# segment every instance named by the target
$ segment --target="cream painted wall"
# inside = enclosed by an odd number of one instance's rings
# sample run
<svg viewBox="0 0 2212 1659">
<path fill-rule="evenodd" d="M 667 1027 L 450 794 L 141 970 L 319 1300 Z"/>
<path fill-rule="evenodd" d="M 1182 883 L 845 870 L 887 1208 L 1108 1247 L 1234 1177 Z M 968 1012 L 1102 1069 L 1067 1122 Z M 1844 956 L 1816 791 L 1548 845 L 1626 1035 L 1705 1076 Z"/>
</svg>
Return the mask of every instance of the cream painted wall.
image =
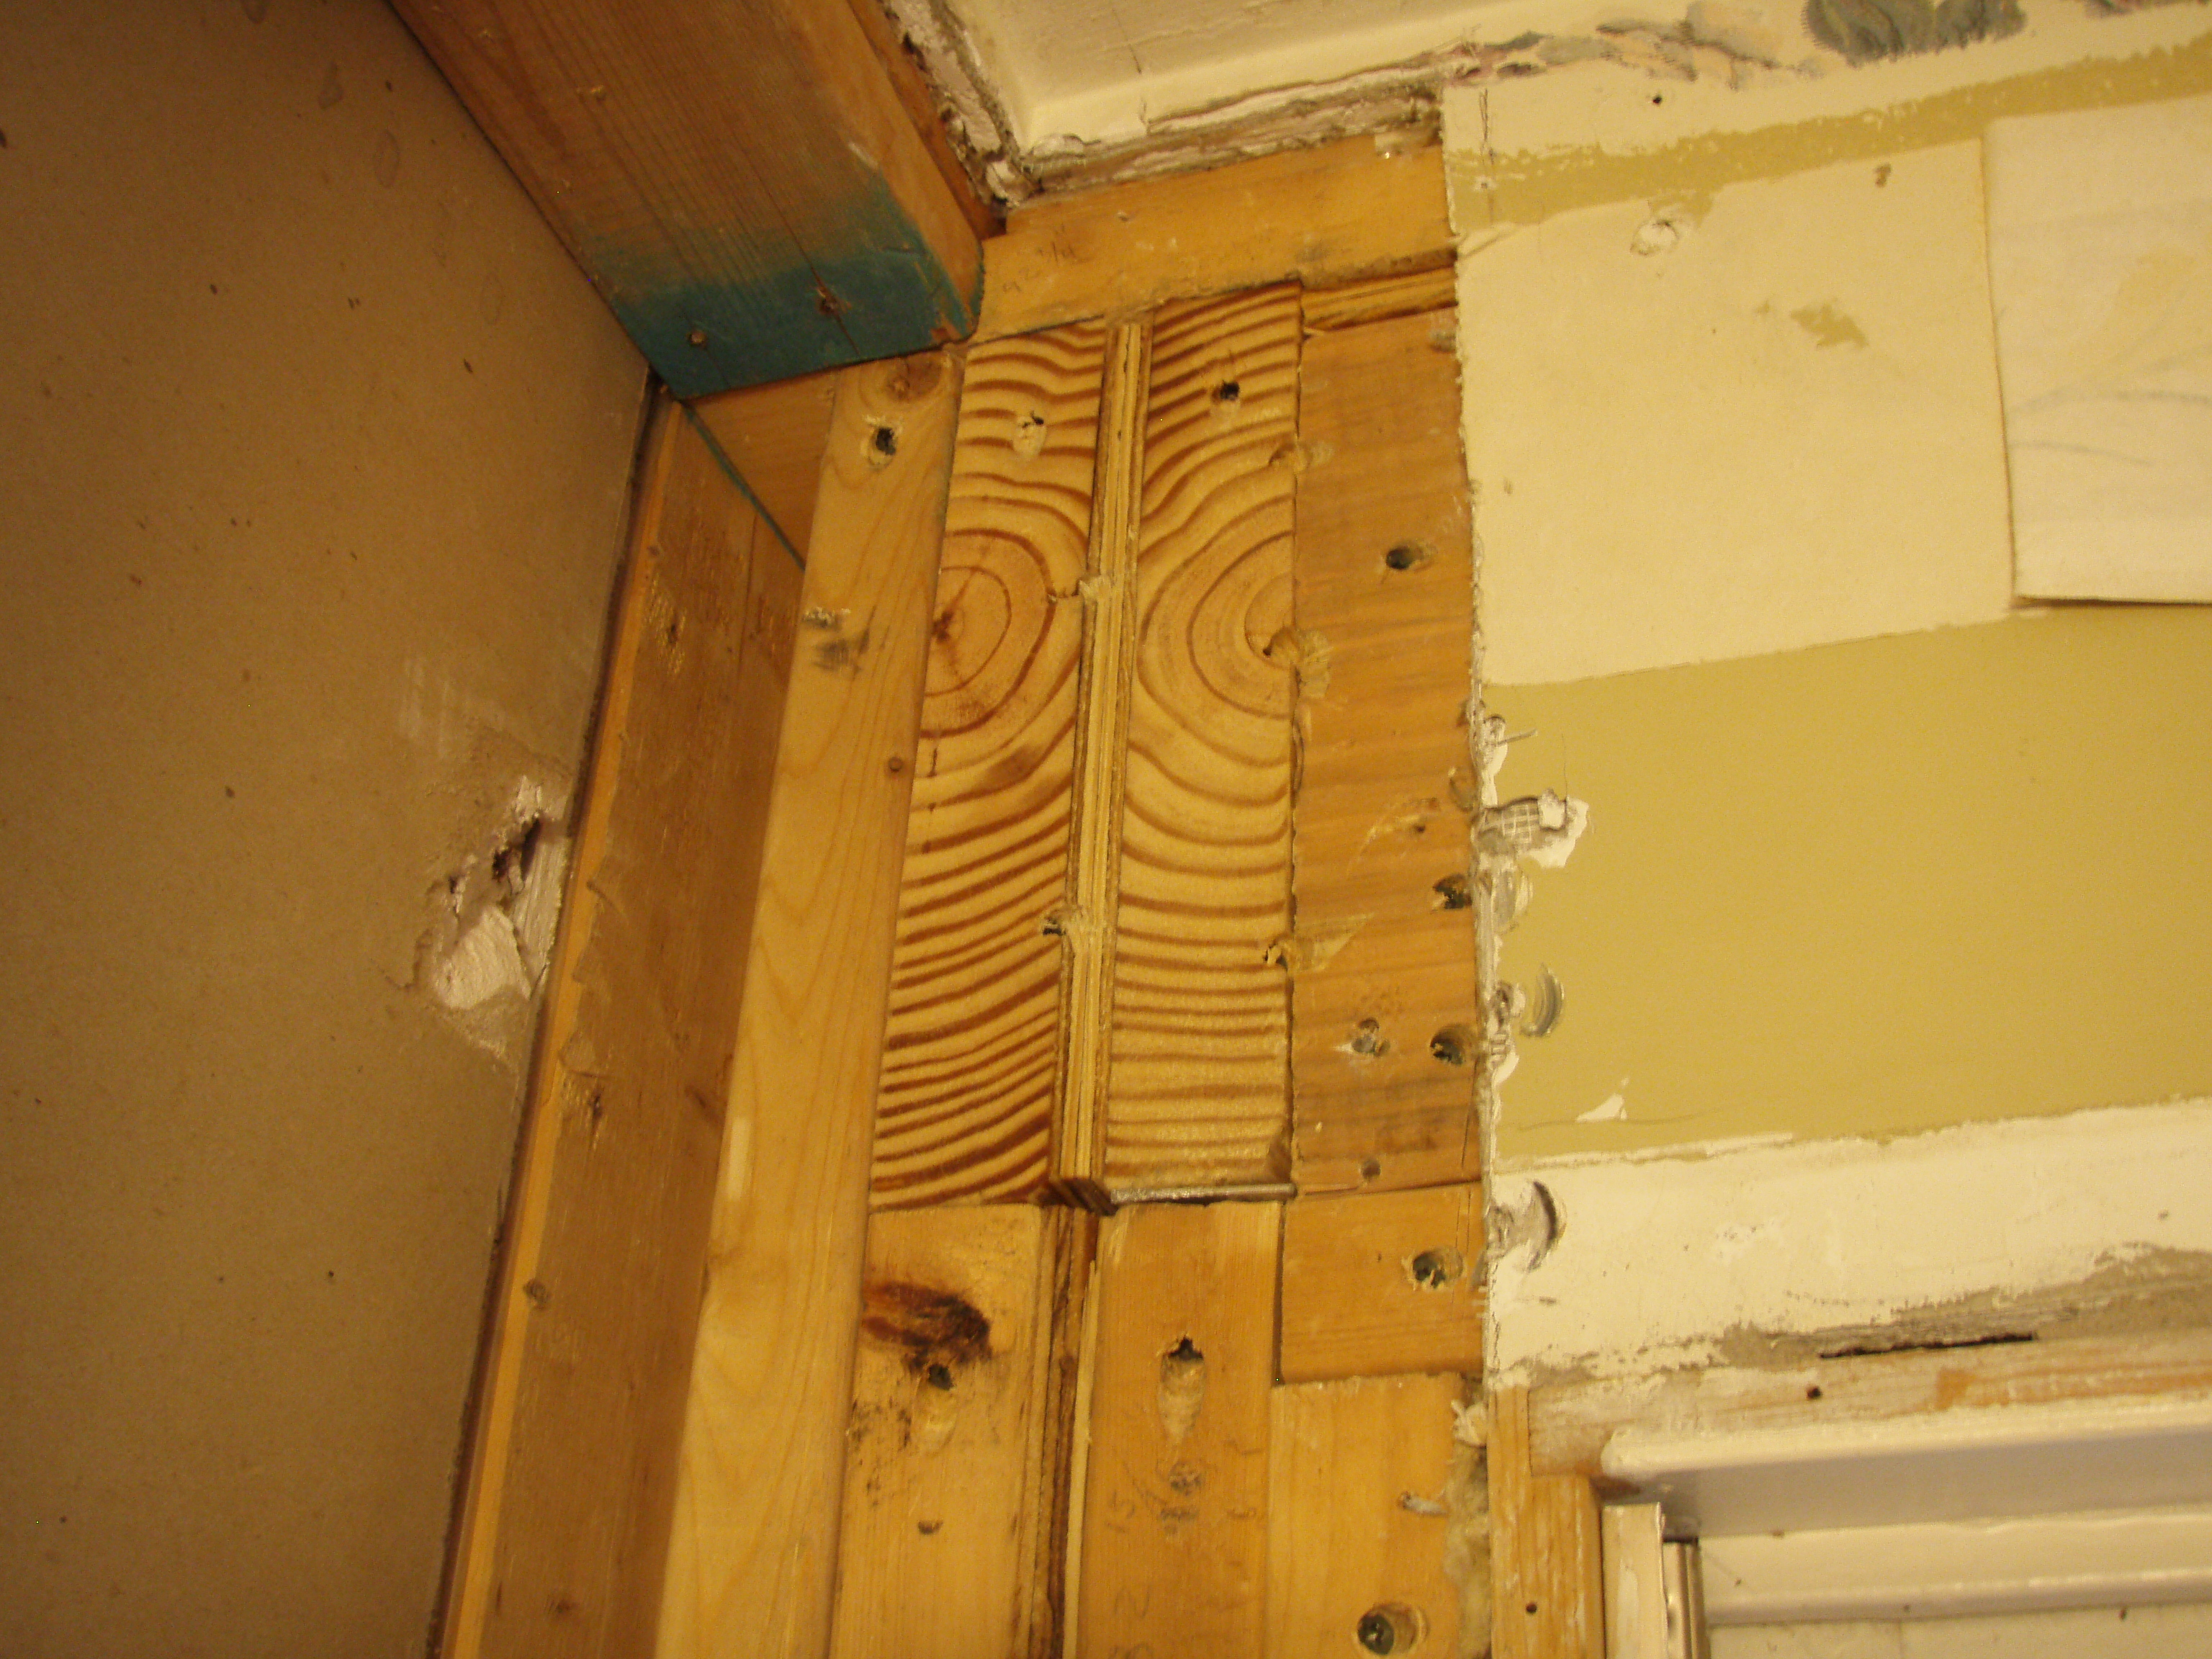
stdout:
<svg viewBox="0 0 2212 1659">
<path fill-rule="evenodd" d="M 1459 194 L 1469 464 L 1477 492 L 1487 706 L 1517 734 L 1498 786 L 1506 798 L 1558 787 L 1589 802 L 1590 827 L 1565 871 L 1540 872 L 1528 912 L 1502 940 L 1501 978 L 1531 988 L 1547 968 L 1565 990 L 1565 1015 L 1547 1036 L 1522 1036 L 1494 1127 L 1499 1163 L 1760 1136 L 1893 1135 L 1971 1121 L 2199 1096 L 2212 1091 L 2212 1042 L 2200 1012 L 2212 975 L 2212 611 L 2012 611 L 2006 460 L 1984 252 L 1980 144 L 1960 124 L 2110 96 L 2110 76 L 2080 65 L 1954 93 L 1881 128 L 1896 147 L 1866 154 L 1862 122 L 1827 121 L 1826 155 L 1788 122 L 1674 147 L 1676 185 L 1606 202 L 1631 141 L 1588 145 L 1585 182 L 1556 150 L 1536 176 L 1498 147 L 1499 88 L 1455 118 L 1453 164 L 1504 184 Z M 2173 93 L 2212 82 L 2212 59 L 2198 48 L 2156 55 Z M 1620 100 L 1650 101 L 1641 82 L 1610 70 Z"/>
<path fill-rule="evenodd" d="M 469 1038 L 418 985 L 416 953 L 447 888 L 503 833 L 517 788 L 534 782 L 556 813 L 574 784 L 595 691 L 643 381 L 641 362 L 398 21 L 368 0 L 11 6 L 0 21 L 0 1133 L 7 1148 L 0 1246 L 0 1650 L 15 1656 L 163 1653 L 392 1655 L 422 1650 L 437 1585 L 468 1382 L 520 1092 L 520 1004 Z"/>
</svg>

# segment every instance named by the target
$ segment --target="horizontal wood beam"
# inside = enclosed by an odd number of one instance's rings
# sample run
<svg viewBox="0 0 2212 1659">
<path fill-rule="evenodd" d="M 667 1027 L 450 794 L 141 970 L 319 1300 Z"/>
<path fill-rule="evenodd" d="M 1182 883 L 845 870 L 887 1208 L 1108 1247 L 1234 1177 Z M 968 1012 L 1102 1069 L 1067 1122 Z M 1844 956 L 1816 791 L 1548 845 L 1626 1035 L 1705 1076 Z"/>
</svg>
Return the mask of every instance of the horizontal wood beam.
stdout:
<svg viewBox="0 0 2212 1659">
<path fill-rule="evenodd" d="M 649 362 L 679 396 L 691 396 L 921 349 L 971 331 L 975 316 L 981 260 L 977 232 L 849 0 L 398 0 L 398 8 Z"/>
<path fill-rule="evenodd" d="M 1006 234 L 987 243 L 985 292 L 979 338 L 1022 333 L 1065 322 L 1133 313 L 1172 299 L 1206 296 L 1296 278 L 1311 287 L 1450 264 L 1454 246 L 1448 222 L 1441 149 L 1433 143 L 1390 150 L 1371 137 L 1356 137 L 1220 167 L 1042 201 L 1010 215 Z"/>
</svg>

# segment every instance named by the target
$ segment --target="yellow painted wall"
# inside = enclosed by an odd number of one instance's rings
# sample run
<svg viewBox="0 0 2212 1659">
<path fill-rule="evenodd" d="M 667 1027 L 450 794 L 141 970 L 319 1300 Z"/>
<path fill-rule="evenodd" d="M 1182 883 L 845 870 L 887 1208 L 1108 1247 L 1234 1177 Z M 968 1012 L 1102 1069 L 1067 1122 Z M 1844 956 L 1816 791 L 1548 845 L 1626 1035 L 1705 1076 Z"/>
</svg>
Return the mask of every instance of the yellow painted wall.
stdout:
<svg viewBox="0 0 2212 1659">
<path fill-rule="evenodd" d="M 416 950 L 444 887 L 530 779 L 558 799 L 574 783 L 599 677 L 643 380 L 642 363 L 398 22 L 366 0 L 143 0 L 0 9 L 0 1651 L 11 1655 L 402 1655 L 422 1651 L 439 1577 L 468 1384 L 520 1088 L 520 1063 L 471 1042 L 417 983 Z"/>
<path fill-rule="evenodd" d="M 2109 62 L 2061 63 L 2038 37 L 1857 73 L 1948 78 L 1917 99 L 1856 112 L 1836 84 L 1762 91 L 1759 108 L 1700 82 L 1701 134 L 1656 106 L 1684 90 L 1622 74 L 1464 94 L 1448 129 L 1462 247 L 1461 307 L 1492 708 L 1517 732 L 1500 793 L 1561 788 L 1590 803 L 1590 826 L 1565 870 L 1535 872 L 1533 906 L 1502 943 L 1501 977 L 1526 986 L 1548 966 L 1566 994 L 1556 1030 L 1522 1039 L 1496 1126 L 1499 1162 L 1766 1136 L 1891 1135 L 1969 1121 L 2212 1093 L 2212 611 L 2089 607 L 2036 614 L 2008 603 L 2008 501 L 1983 239 L 1979 134 L 1991 118 L 2203 91 L 2212 70 L 2194 9 L 2154 51 Z M 1972 52 L 1987 50 L 2010 67 L 1975 84 Z"/>
<path fill-rule="evenodd" d="M 1549 964 L 1565 990 L 1565 1012 L 1551 1036 L 1522 1039 L 1521 1064 L 1503 1087 L 1505 1151 L 1515 1156 L 1650 1147 L 1753 1134 L 1888 1135 L 1981 1119 L 2212 1095 L 2212 610 L 2094 608 L 1549 686 L 1492 688 L 1489 702 L 1524 738 L 1505 775 L 1560 784 L 1591 803 L 1592 824 L 1565 870 L 1536 872 L 1533 903 L 1504 944 L 1508 979 Z M 1626 1115 L 1617 1121 L 1576 1122 L 1618 1095 Z"/>
</svg>

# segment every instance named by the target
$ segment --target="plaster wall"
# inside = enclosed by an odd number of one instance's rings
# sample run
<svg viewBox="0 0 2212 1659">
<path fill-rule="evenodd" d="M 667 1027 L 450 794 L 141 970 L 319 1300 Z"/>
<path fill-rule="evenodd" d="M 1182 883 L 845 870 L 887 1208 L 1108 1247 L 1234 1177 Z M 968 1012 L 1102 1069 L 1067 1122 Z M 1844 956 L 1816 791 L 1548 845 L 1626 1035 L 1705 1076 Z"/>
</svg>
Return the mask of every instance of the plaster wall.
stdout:
<svg viewBox="0 0 2212 1659">
<path fill-rule="evenodd" d="M 1553 790 L 1588 804 L 1587 825 L 1565 868 L 1539 870 L 1498 938 L 1498 981 L 1526 992 L 1491 1127 L 1497 1193 L 1514 1240 L 1556 1213 L 1558 1249 L 1531 1261 L 1518 1244 L 1495 1265 L 1492 1362 L 1504 1376 L 1631 1369 L 1716 1354 L 1746 1361 L 1846 1329 L 1918 1340 L 2076 1318 L 2202 1317 L 2209 1200 L 2179 1172 L 2191 1135 L 2092 1177 L 2100 1137 L 2212 1091 L 2203 1000 L 2212 982 L 2212 612 L 2196 607 L 2031 608 L 2014 599 L 2008 456 L 1986 261 L 1983 135 L 1992 120 L 2201 94 L 2212 77 L 2198 8 L 2102 21 L 2037 6 L 2013 39 L 1829 74 L 1675 84 L 1599 64 L 1450 94 L 1445 120 L 1460 261 L 1467 439 L 1480 547 L 1486 706 L 1511 739 L 1496 787 L 1501 800 Z"/>
<path fill-rule="evenodd" d="M 22 1656 L 160 1653 L 392 1655 L 422 1651 L 439 1579 L 463 1416 L 533 1012 L 527 987 L 598 681 L 640 405 L 643 365 L 404 30 L 380 3 L 203 0 L 192 4 L 14 5 L 0 19 L 0 1132 L 7 1148 L 0 1267 L 0 1651 Z M 478 912 L 511 902 L 510 929 L 478 935 L 495 963 L 453 968 Z"/>
</svg>

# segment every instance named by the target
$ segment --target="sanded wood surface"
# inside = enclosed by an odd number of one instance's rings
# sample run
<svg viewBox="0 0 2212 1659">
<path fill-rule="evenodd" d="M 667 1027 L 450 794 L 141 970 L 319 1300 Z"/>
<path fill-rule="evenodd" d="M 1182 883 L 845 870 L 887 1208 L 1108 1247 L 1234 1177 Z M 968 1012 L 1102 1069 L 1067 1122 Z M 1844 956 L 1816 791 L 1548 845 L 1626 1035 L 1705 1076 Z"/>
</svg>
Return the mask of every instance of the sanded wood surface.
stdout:
<svg viewBox="0 0 2212 1659">
<path fill-rule="evenodd" d="M 1308 288 L 1304 297 L 1304 324 L 1310 332 L 1341 329 L 1413 313 L 1447 313 L 1433 321 L 1433 329 L 1455 335 L 1456 270 L 1448 263 L 1431 269 L 1364 279 L 1334 287 Z"/>
<path fill-rule="evenodd" d="M 1098 441 L 1087 574 L 1083 583 L 1085 635 L 1079 686 L 1069 878 L 1059 927 L 1063 946 L 1062 1029 L 1052 1175 L 1054 1194 L 1089 1208 L 1107 1208 L 1107 1137 L 1129 711 L 1134 681 L 1139 603 L 1136 557 L 1150 377 L 1151 331 L 1148 319 L 1118 324 L 1110 330 L 1100 382 Z"/>
<path fill-rule="evenodd" d="M 903 871 L 872 1182 L 878 1206 L 1023 1197 L 1040 1188 L 1048 1170 L 1060 1043 L 1061 943 L 1047 930 L 1065 900 L 1083 610 L 1078 590 L 1086 568 L 1103 328 L 1081 325 L 976 348 L 965 377 Z"/>
<path fill-rule="evenodd" d="M 1223 167 L 1040 202 L 1011 214 L 1006 233 L 985 245 L 985 294 L 978 337 L 1018 333 L 1082 318 L 1123 314 L 1171 299 L 1218 294 L 1294 279 L 1317 285 L 1450 264 L 1452 256 L 1441 149 L 1434 144 L 1385 155 L 1364 136 Z"/>
<path fill-rule="evenodd" d="M 1417 1372 L 1474 1374 L 1481 1370 L 1483 1308 L 1480 1276 L 1484 1223 L 1480 1188 L 1464 1186 L 1297 1199 L 1285 1206 L 1281 1270 L 1279 1376 L 1286 1382 Z"/>
<path fill-rule="evenodd" d="M 1163 307 L 1154 318 L 1138 554 L 1138 635 L 1127 724 L 1106 1163 L 1109 1186 L 1118 1195 L 1164 1188 L 1265 1183 L 1287 1176 L 1288 992 L 1282 956 L 1289 929 L 1291 750 L 1291 542 L 1299 334 L 1297 290 L 1281 288 Z"/>
<path fill-rule="evenodd" d="M 1605 1648 L 1598 1507 L 1590 1482 L 1576 1475 L 1537 1475 L 1531 1470 L 1528 1389 L 1510 1388 L 1492 1390 L 1486 1454 L 1490 1499 L 1493 1659 L 1603 1659 Z"/>
<path fill-rule="evenodd" d="M 1474 626 L 1472 538 L 1459 437 L 1459 380 L 1449 329 L 1439 334 L 1434 313 L 1415 313 L 1314 335 L 1304 343 L 1300 425 L 1307 463 L 1297 481 L 1296 568 L 1301 768 L 1295 818 L 1295 881 L 1300 946 L 1293 981 L 1296 1177 L 1305 1192 L 1463 1182 L 1479 1170 L 1475 1075 L 1482 1045 L 1465 807 L 1475 791 L 1465 722 Z"/>
<path fill-rule="evenodd" d="M 568 893 L 525 1125 L 442 1637 L 446 1655 L 623 1655 L 651 1647 L 711 1206 L 798 598 L 799 573 L 678 410 L 663 405 L 648 451 Z"/>
<path fill-rule="evenodd" d="M 1256 1659 L 1264 1652 L 1267 1534 L 1268 1449 L 1278 1206 L 1269 1203 L 1133 1206 L 1101 1226 L 1095 1349 L 1089 1359 L 1091 1389 L 1075 1654 L 1091 1659 L 1136 1655 L 1205 1654 L 1211 1659 Z"/>
<path fill-rule="evenodd" d="M 802 561 L 807 548 L 837 374 L 833 371 L 699 398 L 688 405 Z"/>
<path fill-rule="evenodd" d="M 929 347 L 973 325 L 981 270 L 980 241 L 848 0 L 763 0 L 740 6 L 696 0 L 401 0 L 398 9 L 649 361 L 679 395 L 689 396 Z"/>
<path fill-rule="evenodd" d="M 1457 1376 L 1424 1376 L 1279 1386 L 1272 1395 L 1268 1638 L 1269 1659 L 1335 1659 L 1373 1650 L 1358 1641 L 1362 1625 L 1377 1621 L 1391 1633 L 1391 1651 L 1450 1655 L 1459 1651 L 1459 1595 L 1446 1571 L 1455 1411 L 1467 1386 Z"/>
<path fill-rule="evenodd" d="M 1086 1212 L 1010 1205 L 880 1212 L 871 1219 L 847 1458 L 833 1654 L 857 1659 L 972 1659 L 979 1654 L 1042 1658 L 1056 1651 L 1073 1401 L 1083 1301 L 1098 1222 Z"/>
<path fill-rule="evenodd" d="M 870 1152 L 899 877 L 957 392 L 957 364 L 937 354 L 848 370 L 840 377 L 803 589 L 799 638 L 781 732 L 687 1408 L 658 1648 L 661 1655 L 819 1656 L 830 1642 L 834 1563 L 862 1267 Z"/>
<path fill-rule="evenodd" d="M 1532 1392 L 1528 1407 L 1533 1466 L 1538 1473 L 1595 1474 L 1605 1442 L 1615 1431 L 1631 1426 L 1686 1434 L 1867 1423 L 1956 1410 L 2193 1396 L 2212 1399 L 2212 1330 L 2186 1329 L 2106 1336 L 2059 1337 L 2028 1342 L 1854 1356 L 1776 1367 L 1717 1366 L 1541 1388 Z"/>
</svg>

